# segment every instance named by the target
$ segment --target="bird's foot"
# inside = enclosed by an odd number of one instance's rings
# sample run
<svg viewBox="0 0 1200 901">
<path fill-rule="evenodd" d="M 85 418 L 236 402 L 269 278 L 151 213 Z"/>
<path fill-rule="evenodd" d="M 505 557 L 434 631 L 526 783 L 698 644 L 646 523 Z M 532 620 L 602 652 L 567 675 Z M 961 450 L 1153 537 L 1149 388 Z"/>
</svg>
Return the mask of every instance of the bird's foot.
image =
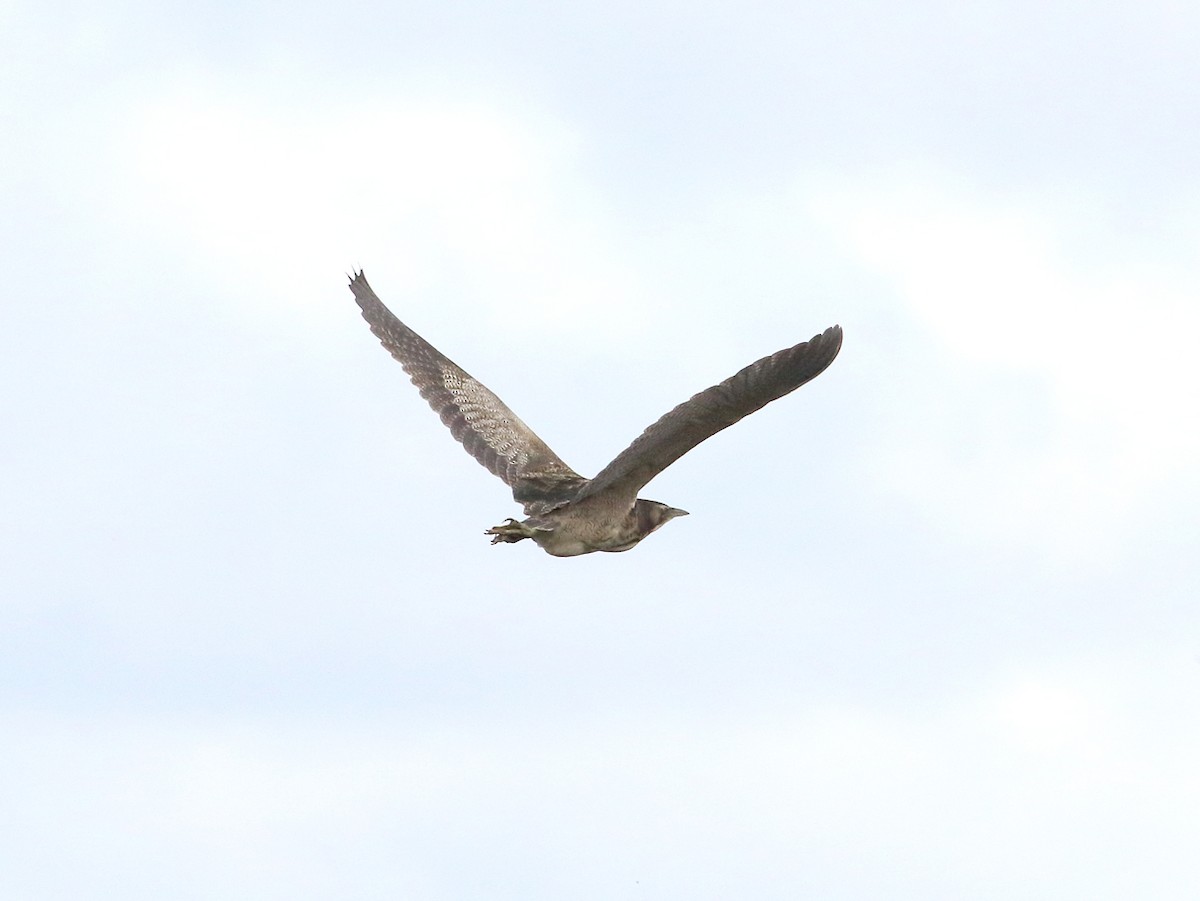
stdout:
<svg viewBox="0 0 1200 901">
<path fill-rule="evenodd" d="M 504 524 L 487 529 L 484 534 L 493 536 L 491 544 L 495 544 L 503 542 L 510 543 L 533 537 L 535 530 L 509 517 Z"/>
</svg>

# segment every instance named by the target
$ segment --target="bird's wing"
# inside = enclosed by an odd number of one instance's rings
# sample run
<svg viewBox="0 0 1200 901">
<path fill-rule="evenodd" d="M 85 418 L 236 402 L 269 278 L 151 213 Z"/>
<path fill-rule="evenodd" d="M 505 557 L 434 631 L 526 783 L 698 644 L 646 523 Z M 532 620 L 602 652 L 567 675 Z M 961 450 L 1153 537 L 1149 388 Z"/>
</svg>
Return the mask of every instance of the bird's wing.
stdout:
<svg viewBox="0 0 1200 901">
<path fill-rule="evenodd" d="M 473 457 L 512 488 L 514 498 L 524 505 L 527 516 L 548 511 L 570 499 L 587 481 L 568 466 L 493 393 L 410 329 L 385 307 L 359 271 L 349 284 L 364 317 L 385 348 L 399 361 L 420 392 L 455 437 Z"/>
<path fill-rule="evenodd" d="M 808 341 L 759 360 L 719 384 L 699 393 L 673 409 L 648 428 L 580 491 L 580 499 L 603 492 L 616 492 L 633 498 L 644 485 L 687 452 L 708 438 L 769 403 L 789 393 L 821 373 L 837 357 L 842 341 L 842 329 L 835 325 Z"/>
</svg>

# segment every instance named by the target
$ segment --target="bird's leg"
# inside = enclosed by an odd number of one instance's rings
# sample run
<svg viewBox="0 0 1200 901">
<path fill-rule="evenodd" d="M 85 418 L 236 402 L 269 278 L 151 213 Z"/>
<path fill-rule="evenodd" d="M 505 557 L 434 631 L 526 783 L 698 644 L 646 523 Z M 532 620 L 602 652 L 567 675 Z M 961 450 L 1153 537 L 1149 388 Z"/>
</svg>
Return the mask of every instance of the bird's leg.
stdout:
<svg viewBox="0 0 1200 901">
<path fill-rule="evenodd" d="M 485 534 L 494 536 L 491 543 L 493 545 L 501 542 L 514 543 L 527 538 L 532 538 L 537 530 L 508 517 L 505 524 L 493 527 L 485 531 Z"/>
</svg>

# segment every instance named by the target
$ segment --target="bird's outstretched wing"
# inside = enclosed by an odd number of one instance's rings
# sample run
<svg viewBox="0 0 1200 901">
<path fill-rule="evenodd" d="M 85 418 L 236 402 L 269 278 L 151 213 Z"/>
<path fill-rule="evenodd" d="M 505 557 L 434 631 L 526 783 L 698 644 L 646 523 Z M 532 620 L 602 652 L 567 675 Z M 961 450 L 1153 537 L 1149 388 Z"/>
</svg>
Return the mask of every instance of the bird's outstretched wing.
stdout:
<svg viewBox="0 0 1200 901">
<path fill-rule="evenodd" d="M 569 500 L 587 481 L 568 466 L 494 394 L 405 325 L 383 305 L 360 271 L 351 279 L 350 287 L 372 331 L 394 358 L 399 361 L 421 393 L 454 436 L 475 459 L 512 488 L 514 498 L 525 507 L 526 515 L 541 514 Z"/>
<path fill-rule="evenodd" d="M 820 374 L 837 357 L 842 341 L 842 329 L 835 325 L 808 341 L 759 360 L 719 384 L 699 393 L 673 409 L 648 428 L 580 491 L 579 499 L 608 491 L 628 496 L 631 502 L 641 488 L 662 471 L 698 444 L 772 401 L 784 396 Z"/>
</svg>

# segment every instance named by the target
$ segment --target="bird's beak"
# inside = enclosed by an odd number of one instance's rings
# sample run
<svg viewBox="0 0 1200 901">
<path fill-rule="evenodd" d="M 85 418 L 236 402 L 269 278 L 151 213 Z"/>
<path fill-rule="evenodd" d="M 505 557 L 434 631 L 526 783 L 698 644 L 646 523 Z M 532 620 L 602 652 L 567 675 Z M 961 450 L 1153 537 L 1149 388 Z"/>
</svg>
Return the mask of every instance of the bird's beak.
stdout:
<svg viewBox="0 0 1200 901">
<path fill-rule="evenodd" d="M 676 508 L 668 508 L 668 513 L 670 518 L 689 515 L 688 511 Z"/>
</svg>

